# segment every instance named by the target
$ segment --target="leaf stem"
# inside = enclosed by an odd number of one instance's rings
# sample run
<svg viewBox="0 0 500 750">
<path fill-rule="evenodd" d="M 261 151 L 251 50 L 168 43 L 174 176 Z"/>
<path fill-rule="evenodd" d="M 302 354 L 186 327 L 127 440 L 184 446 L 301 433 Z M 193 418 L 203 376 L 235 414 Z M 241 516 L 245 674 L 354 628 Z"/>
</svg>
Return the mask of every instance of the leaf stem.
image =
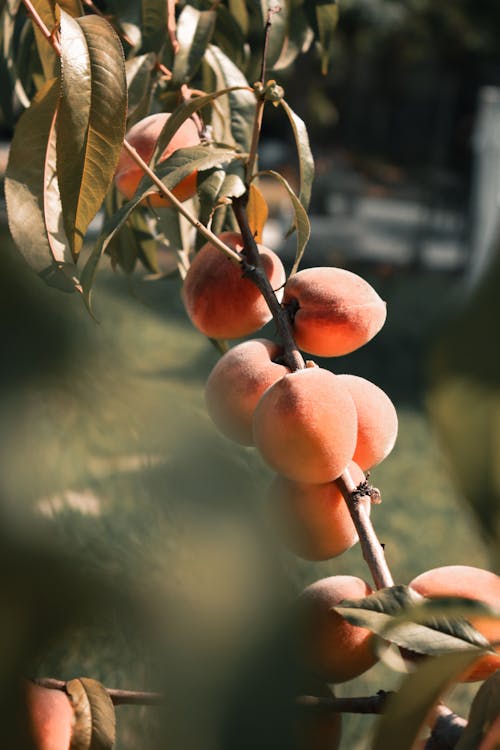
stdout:
<svg viewBox="0 0 500 750">
<path fill-rule="evenodd" d="M 170 41 L 172 45 L 174 55 L 176 55 L 180 47 L 176 34 L 176 23 L 175 10 L 176 0 L 166 0 L 167 18 L 167 30 Z"/>
</svg>

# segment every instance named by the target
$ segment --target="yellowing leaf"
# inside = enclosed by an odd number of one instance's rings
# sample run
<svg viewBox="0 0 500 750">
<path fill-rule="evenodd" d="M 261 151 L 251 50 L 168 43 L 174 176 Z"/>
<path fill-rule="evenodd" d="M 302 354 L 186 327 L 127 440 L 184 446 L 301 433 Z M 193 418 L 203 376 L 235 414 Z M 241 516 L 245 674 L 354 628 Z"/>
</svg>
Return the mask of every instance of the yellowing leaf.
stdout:
<svg viewBox="0 0 500 750">
<path fill-rule="evenodd" d="M 268 208 L 267 203 L 261 191 L 252 183 L 249 189 L 249 198 L 247 206 L 247 215 L 250 228 L 257 242 L 262 242 L 262 237 L 263 229 L 268 217 Z"/>
</svg>

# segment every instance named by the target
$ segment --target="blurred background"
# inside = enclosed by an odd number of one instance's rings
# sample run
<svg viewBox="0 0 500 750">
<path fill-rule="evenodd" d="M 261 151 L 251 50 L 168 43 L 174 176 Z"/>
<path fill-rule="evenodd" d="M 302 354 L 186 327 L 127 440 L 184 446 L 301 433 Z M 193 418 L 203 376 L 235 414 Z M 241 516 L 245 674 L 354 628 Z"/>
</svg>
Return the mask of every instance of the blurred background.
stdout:
<svg viewBox="0 0 500 750">
<path fill-rule="evenodd" d="M 89 675 L 112 687 L 166 690 L 167 710 L 119 707 L 117 749 L 289 747 L 278 736 L 282 677 L 288 673 L 286 626 L 290 603 L 305 585 L 338 572 L 369 578 L 358 547 L 322 565 L 299 561 L 280 546 L 269 528 L 267 490 L 272 475 L 252 450 L 237 447 L 219 436 L 204 412 L 203 385 L 218 353 L 189 323 L 181 305 L 178 280 L 145 281 L 141 273 L 128 277 L 104 267 L 93 296 L 97 323 L 78 300 L 50 290 L 27 270 L 10 243 L 3 202 L 0 209 L 0 488 L 1 692 L 7 718 L 17 674 L 65 678 Z M 370 477 L 384 498 L 371 514 L 397 583 L 406 583 L 422 571 L 439 565 L 468 564 L 499 571 L 500 501 L 499 296 L 500 272 L 496 225 L 500 176 L 500 9 L 495 1 L 343 0 L 330 73 L 322 78 L 314 48 L 292 69 L 276 75 L 293 107 L 307 123 L 317 167 L 311 214 L 312 234 L 303 265 L 340 265 L 363 275 L 388 303 L 388 323 L 374 341 L 348 357 L 320 362 L 334 371 L 366 376 L 386 391 L 397 407 L 401 428 L 394 452 Z M 260 164 L 297 179 L 293 145 L 279 113 L 269 106 L 264 122 Z M 293 239 L 282 240 L 291 219 L 286 197 L 266 189 L 271 211 L 264 242 L 277 249 L 289 269 L 293 258 Z M 336 688 L 336 695 L 364 695 L 397 686 L 400 677 L 380 664 L 361 678 Z M 368 749 L 370 717 L 345 717 L 343 748 Z M 460 687 L 448 703 L 464 713 L 475 687 Z M 10 133 L 4 125 L 0 172 L 5 169 Z"/>
</svg>

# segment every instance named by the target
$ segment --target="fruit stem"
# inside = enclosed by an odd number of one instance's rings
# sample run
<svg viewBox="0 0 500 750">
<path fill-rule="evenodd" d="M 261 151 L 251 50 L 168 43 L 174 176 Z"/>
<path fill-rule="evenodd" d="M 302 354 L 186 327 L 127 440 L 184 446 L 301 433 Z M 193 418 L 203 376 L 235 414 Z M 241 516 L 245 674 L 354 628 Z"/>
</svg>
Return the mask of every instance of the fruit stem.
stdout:
<svg viewBox="0 0 500 750">
<path fill-rule="evenodd" d="M 377 536 L 372 523 L 363 505 L 362 501 L 366 496 L 361 495 L 348 469 L 345 469 L 341 476 L 336 480 L 337 485 L 342 493 L 357 531 L 363 556 L 370 570 L 377 589 L 389 587 L 394 585 L 394 580 L 385 558 L 384 550 Z"/>
<path fill-rule="evenodd" d="M 164 699 L 160 693 L 154 692 L 135 691 L 105 688 L 114 705 L 159 705 L 163 703 Z M 32 680 L 35 684 L 45 688 L 63 691 L 66 691 L 66 682 L 52 678 L 37 678 Z"/>
<path fill-rule="evenodd" d="M 246 209 L 248 198 L 248 193 L 232 200 L 232 208 L 241 232 L 244 249 L 244 275 L 254 283 L 260 290 L 273 316 L 284 350 L 283 357 L 292 372 L 306 368 L 305 362 L 295 342 L 291 325 L 288 315 L 277 299 L 275 292 L 261 265 L 258 247 L 249 225 Z"/>
</svg>

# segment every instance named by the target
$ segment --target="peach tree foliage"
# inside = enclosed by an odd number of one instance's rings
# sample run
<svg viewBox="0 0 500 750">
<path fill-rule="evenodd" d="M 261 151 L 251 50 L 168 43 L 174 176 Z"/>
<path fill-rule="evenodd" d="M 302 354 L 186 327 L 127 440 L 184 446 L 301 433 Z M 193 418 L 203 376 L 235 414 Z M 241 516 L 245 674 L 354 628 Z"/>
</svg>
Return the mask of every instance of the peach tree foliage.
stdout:
<svg viewBox="0 0 500 750">
<path fill-rule="evenodd" d="M 267 216 L 267 206 L 254 181 L 259 118 L 268 106 L 280 108 L 296 142 L 299 184 L 296 192 L 281 174 L 269 171 L 268 176 L 279 181 L 292 203 L 297 247 L 293 271 L 297 269 L 310 234 L 307 212 L 315 169 L 304 122 L 287 104 L 286 93 L 279 85 L 280 71 L 292 65 L 299 54 L 316 44 L 321 68 L 325 73 L 331 55 L 338 10 L 335 2 L 283 0 L 264 39 L 269 8 L 263 0 L 231 0 L 215 3 L 176 3 L 174 34 L 166 0 L 112 1 L 98 4 L 76 0 L 38 0 L 30 4 L 15 0 L 4 0 L 0 5 L 0 99 L 4 120 L 15 126 L 5 183 L 10 232 L 26 263 L 51 287 L 81 296 L 89 307 L 93 283 L 105 253 L 111 257 L 112 264 L 131 274 L 139 263 L 150 273 L 162 276 L 157 253 L 162 243 L 178 257 L 177 275 L 185 271 L 184 259 L 194 252 L 179 214 L 173 207 L 152 212 L 142 201 L 153 188 L 152 175 L 145 174 L 131 200 L 124 201 L 112 184 L 126 131 L 151 112 L 171 111 L 148 167 L 170 190 L 196 169 L 198 173 L 197 196 L 190 209 L 194 218 L 217 235 L 225 231 L 239 231 L 230 203 L 248 192 L 248 220 L 258 239 Z M 386 656 L 386 644 L 433 656 L 403 680 L 400 692 L 391 699 L 375 733 L 374 748 L 410 749 L 423 723 L 444 689 L 490 648 L 488 642 L 465 620 L 455 617 L 489 613 L 477 603 L 437 602 L 422 604 L 406 586 L 390 586 L 359 601 L 345 601 L 335 609 L 349 622 L 376 633 L 381 655 Z M 158 158 L 183 121 L 198 116 L 204 138 L 199 146 L 179 150 L 164 163 Z M 81 253 L 90 223 L 102 208 L 105 216 L 103 229 L 86 254 Z M 205 240 L 199 230 L 194 243 L 197 250 Z M 464 734 L 462 749 L 474 747 Z M 111 746 L 103 741 L 95 740 L 93 747 Z M 265 46 L 265 77 L 260 80 Z"/>
</svg>

